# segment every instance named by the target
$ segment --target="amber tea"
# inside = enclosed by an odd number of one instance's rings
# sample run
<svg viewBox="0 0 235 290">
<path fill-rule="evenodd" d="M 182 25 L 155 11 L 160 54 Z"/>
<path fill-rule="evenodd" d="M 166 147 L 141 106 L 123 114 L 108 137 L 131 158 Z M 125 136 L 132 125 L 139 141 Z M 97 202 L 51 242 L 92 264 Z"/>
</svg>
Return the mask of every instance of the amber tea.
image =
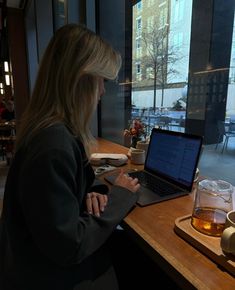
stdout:
<svg viewBox="0 0 235 290">
<path fill-rule="evenodd" d="M 195 208 L 192 216 L 191 223 L 194 228 L 199 231 L 205 234 L 212 236 L 221 236 L 223 231 L 225 227 L 226 215 L 228 213 L 220 209 L 212 208 L 206 208 L 200 207 L 202 208 Z"/>
<path fill-rule="evenodd" d="M 227 213 L 231 210 L 233 205 L 232 200 L 233 186 L 229 183 L 225 181 L 221 180 L 215 180 L 206 179 L 199 181 L 196 192 L 195 197 L 194 204 L 191 221 L 192 226 L 197 230 L 202 233 L 211 236 L 220 237 L 225 227 L 226 217 Z"/>
</svg>

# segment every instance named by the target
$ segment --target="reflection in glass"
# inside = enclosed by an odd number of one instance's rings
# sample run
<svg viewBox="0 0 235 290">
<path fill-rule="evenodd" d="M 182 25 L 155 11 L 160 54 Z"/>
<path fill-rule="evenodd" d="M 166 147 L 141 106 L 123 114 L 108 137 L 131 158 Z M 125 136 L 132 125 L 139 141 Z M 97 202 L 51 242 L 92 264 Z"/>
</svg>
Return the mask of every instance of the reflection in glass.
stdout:
<svg viewBox="0 0 235 290">
<path fill-rule="evenodd" d="M 54 22 L 54 26 L 55 30 L 56 30 L 62 26 L 66 24 L 67 24 L 67 0 L 54 0 L 53 2 L 53 6 L 54 18 L 53 16 Z"/>
</svg>

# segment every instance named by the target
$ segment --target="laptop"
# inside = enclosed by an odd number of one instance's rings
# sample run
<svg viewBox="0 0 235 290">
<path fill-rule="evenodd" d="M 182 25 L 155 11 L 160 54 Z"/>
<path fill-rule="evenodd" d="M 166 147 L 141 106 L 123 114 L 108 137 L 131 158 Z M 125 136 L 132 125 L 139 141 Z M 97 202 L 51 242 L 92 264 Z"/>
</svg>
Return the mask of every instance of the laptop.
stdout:
<svg viewBox="0 0 235 290">
<path fill-rule="evenodd" d="M 163 201 L 186 195 L 191 192 L 202 146 L 203 137 L 202 136 L 186 133 L 172 131 L 154 128 L 151 133 L 149 146 L 143 170 L 129 172 L 128 174 L 132 177 L 137 177 L 141 185 L 139 192 L 139 198 L 137 202 L 140 206 L 144 206 Z M 107 181 L 113 184 L 117 175 L 113 175 L 105 177 Z"/>
</svg>

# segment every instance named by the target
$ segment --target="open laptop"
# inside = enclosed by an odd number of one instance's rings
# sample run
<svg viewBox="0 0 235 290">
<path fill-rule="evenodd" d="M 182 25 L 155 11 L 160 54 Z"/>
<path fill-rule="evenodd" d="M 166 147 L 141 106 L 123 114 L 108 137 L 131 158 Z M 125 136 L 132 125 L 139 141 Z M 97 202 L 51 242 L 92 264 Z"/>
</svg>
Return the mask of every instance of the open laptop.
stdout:
<svg viewBox="0 0 235 290">
<path fill-rule="evenodd" d="M 137 203 L 141 206 L 144 206 L 155 203 L 185 195 L 190 193 L 192 189 L 195 174 L 202 146 L 202 136 L 154 128 L 151 133 L 150 141 L 144 166 L 144 170 L 129 172 L 128 174 L 132 177 L 137 177 L 141 185 L 139 198 Z M 115 175 L 105 177 L 112 185 L 117 175 L 117 174 Z"/>
</svg>

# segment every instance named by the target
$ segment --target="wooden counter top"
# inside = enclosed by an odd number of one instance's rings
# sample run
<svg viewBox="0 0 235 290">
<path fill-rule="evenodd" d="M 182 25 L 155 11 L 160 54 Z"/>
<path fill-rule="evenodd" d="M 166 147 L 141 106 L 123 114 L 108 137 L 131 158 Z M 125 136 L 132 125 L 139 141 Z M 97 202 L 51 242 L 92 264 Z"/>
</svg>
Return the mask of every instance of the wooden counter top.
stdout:
<svg viewBox="0 0 235 290">
<path fill-rule="evenodd" d="M 191 214 L 193 206 L 194 189 L 190 195 L 181 197 L 144 207 L 137 206 L 124 220 L 122 225 L 136 242 L 178 285 L 184 289 L 221 289 L 226 290 L 231 289 L 235 290 L 235 278 L 206 256 L 186 241 L 176 234 L 174 230 L 175 220 L 179 217 L 186 215 Z M 106 140 L 98 139 L 98 146 L 93 152 L 112 153 L 122 153 L 127 154 L 128 148 L 119 145 Z M 133 165 L 129 162 L 125 167 L 127 170 L 134 168 L 142 168 L 142 166 Z"/>
</svg>

